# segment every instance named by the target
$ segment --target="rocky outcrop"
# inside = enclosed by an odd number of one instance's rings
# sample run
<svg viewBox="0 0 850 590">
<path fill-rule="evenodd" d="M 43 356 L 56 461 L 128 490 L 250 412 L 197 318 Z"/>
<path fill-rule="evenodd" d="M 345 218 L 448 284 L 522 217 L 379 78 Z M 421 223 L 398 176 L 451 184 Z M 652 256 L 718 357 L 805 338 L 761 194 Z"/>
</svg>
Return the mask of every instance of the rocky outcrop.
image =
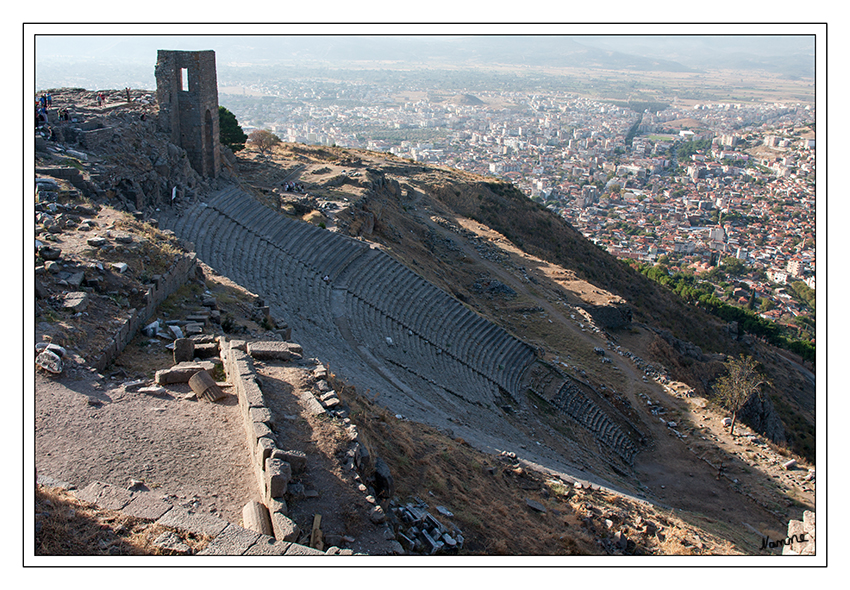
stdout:
<svg viewBox="0 0 850 590">
<path fill-rule="evenodd" d="M 628 327 L 632 321 L 632 308 L 627 304 L 623 302 L 619 303 L 610 303 L 606 305 L 598 305 L 584 304 L 580 306 L 590 314 L 596 324 L 605 329 L 619 329 Z"/>
<path fill-rule="evenodd" d="M 785 428 L 774 405 L 765 394 L 760 396 L 753 396 L 744 407 L 740 414 L 740 419 L 749 426 L 755 430 L 761 433 L 775 443 L 781 443 L 786 441 Z"/>
<path fill-rule="evenodd" d="M 171 205 L 175 186 L 179 198 L 190 198 L 209 189 L 215 182 L 203 178 L 191 166 L 186 150 L 170 142 L 168 135 L 156 130 L 157 106 L 153 96 L 145 94 L 128 103 L 119 103 L 108 109 L 94 109 L 86 108 L 89 93 L 80 90 L 60 89 L 53 92 L 55 101 L 73 105 L 74 116 L 67 121 L 59 119 L 52 124 L 57 142 L 45 142 L 44 151 L 55 154 L 58 161 L 73 159 L 68 166 L 57 165 L 57 169 L 68 171 L 68 179 L 87 196 L 98 194 L 107 196 L 113 204 L 130 211 L 143 211 Z M 233 162 L 232 154 L 222 153 L 221 160 L 231 162 L 221 170 L 224 178 L 232 178 Z M 62 177 L 60 173 L 50 173 L 51 176 Z M 219 146 L 219 152 L 226 152 L 226 148 Z"/>
<path fill-rule="evenodd" d="M 803 514 L 803 520 L 790 520 L 788 526 L 788 533 L 786 538 L 783 542 L 782 555 L 815 555 L 815 513 L 807 510 Z"/>
</svg>

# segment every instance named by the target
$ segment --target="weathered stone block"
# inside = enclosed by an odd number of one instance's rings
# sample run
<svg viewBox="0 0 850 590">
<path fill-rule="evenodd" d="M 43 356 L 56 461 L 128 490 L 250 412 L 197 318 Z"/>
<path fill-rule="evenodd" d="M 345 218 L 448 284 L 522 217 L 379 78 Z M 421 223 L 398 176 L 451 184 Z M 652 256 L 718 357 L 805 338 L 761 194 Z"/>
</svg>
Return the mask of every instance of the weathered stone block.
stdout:
<svg viewBox="0 0 850 590">
<path fill-rule="evenodd" d="M 214 537 L 223 531 L 225 527 L 229 524 L 227 521 L 205 514 L 197 514 L 191 513 L 180 507 L 174 506 L 159 519 L 155 522 L 165 527 L 182 530 L 193 533 Z"/>
<path fill-rule="evenodd" d="M 172 508 L 172 505 L 162 500 L 152 493 L 148 492 L 142 492 L 135 495 L 129 503 L 123 508 L 122 512 L 126 515 L 147 520 L 156 520 L 163 516 L 168 510 Z"/>
<path fill-rule="evenodd" d="M 259 341 L 247 343 L 247 351 L 250 356 L 256 359 L 288 361 L 292 359 L 300 359 L 304 349 L 299 345 L 294 343 L 273 341 Z"/>
<path fill-rule="evenodd" d="M 265 402 L 261 388 L 253 378 L 243 380 L 243 389 L 245 402 L 248 408 L 257 407 L 265 407 Z"/>
<path fill-rule="evenodd" d="M 93 247 L 98 248 L 102 247 L 108 244 L 108 240 L 106 238 L 98 236 L 87 238 L 87 244 Z"/>
<path fill-rule="evenodd" d="M 257 440 L 264 437 L 273 438 L 273 433 L 267 424 L 260 422 L 251 422 L 254 435 Z"/>
<path fill-rule="evenodd" d="M 286 553 L 287 556 L 302 556 L 325 555 L 325 553 L 316 549 L 309 547 L 292 543 L 288 549 Z"/>
<path fill-rule="evenodd" d="M 306 470 L 307 460 L 306 455 L 304 452 L 296 450 L 286 450 L 274 449 L 271 454 L 272 457 L 287 462 L 291 467 L 293 473 L 301 473 Z"/>
<path fill-rule="evenodd" d="M 255 459 L 260 468 L 264 470 L 266 461 L 272 454 L 276 447 L 274 440 L 270 437 L 262 437 L 256 440 Z"/>
<path fill-rule="evenodd" d="M 173 354 L 174 364 L 192 361 L 194 357 L 194 343 L 191 339 L 183 338 L 178 338 L 174 341 Z"/>
<path fill-rule="evenodd" d="M 203 325 L 199 323 L 189 323 L 184 326 L 184 330 L 186 334 L 190 335 L 203 334 Z"/>
<path fill-rule="evenodd" d="M 65 295 L 63 303 L 63 308 L 70 311 L 77 313 L 84 311 L 87 307 L 89 301 L 88 294 L 84 292 L 72 292 Z"/>
<path fill-rule="evenodd" d="M 154 379 L 157 384 L 163 385 L 177 383 L 188 383 L 191 378 L 197 373 L 204 370 L 204 366 L 198 363 L 180 363 L 170 368 L 157 371 Z"/>
<path fill-rule="evenodd" d="M 376 524 L 380 524 L 386 521 L 386 514 L 383 509 L 380 505 L 376 505 L 370 512 L 369 517 L 372 522 Z"/>
<path fill-rule="evenodd" d="M 292 543 L 296 541 L 300 533 L 300 529 L 298 525 L 287 516 L 279 512 L 271 512 L 270 516 L 275 538 L 279 541 L 286 541 Z"/>
<path fill-rule="evenodd" d="M 142 387 L 137 389 L 137 392 L 147 395 L 157 396 L 162 396 L 166 395 L 167 391 L 164 387 L 158 386 L 149 386 L 147 387 Z"/>
<path fill-rule="evenodd" d="M 271 424 L 271 411 L 266 407 L 251 407 L 249 410 L 250 419 L 254 422 L 260 422 L 268 424 Z"/>
<path fill-rule="evenodd" d="M 247 341 L 243 340 L 234 340 L 229 341 L 229 345 L 231 350 L 238 350 L 242 352 L 246 352 L 247 350 L 246 345 L 247 347 Z"/>
<path fill-rule="evenodd" d="M 312 415 L 320 415 L 326 413 L 325 409 L 318 400 L 314 397 L 312 393 L 306 392 L 300 396 L 301 402 L 306 411 Z"/>
<path fill-rule="evenodd" d="M 35 364 L 43 369 L 55 374 L 60 374 L 63 369 L 63 363 L 61 358 L 53 352 L 49 350 L 44 350 L 35 358 Z"/>
<path fill-rule="evenodd" d="M 104 482 L 94 481 L 76 494 L 77 498 L 82 501 L 92 503 L 109 510 L 121 510 L 132 500 L 132 493 L 119 487 Z"/>
<path fill-rule="evenodd" d="M 265 536 L 261 535 L 259 539 L 242 554 L 248 556 L 256 556 L 260 555 L 267 556 L 277 556 L 284 555 L 290 546 L 291 542 L 280 541 L 271 536 Z"/>
<path fill-rule="evenodd" d="M 198 553 L 198 555 L 241 555 L 253 545 L 260 537 L 260 533 L 232 524 L 227 524 L 226 528 L 214 538 L 204 550 Z"/>
<path fill-rule="evenodd" d="M 209 358 L 216 357 L 219 352 L 219 348 L 218 343 L 213 342 L 211 343 L 196 343 L 194 347 L 194 356 L 198 358 Z"/>
<path fill-rule="evenodd" d="M 269 457 L 266 461 L 265 470 L 266 492 L 266 498 L 282 497 L 286 495 L 288 483 L 291 481 L 292 471 L 290 465 L 282 460 Z"/>
<path fill-rule="evenodd" d="M 284 498 L 280 497 L 275 498 L 270 498 L 267 502 L 267 506 L 270 513 L 275 512 L 282 513 L 280 514 L 288 515 L 288 506 Z"/>
<path fill-rule="evenodd" d="M 803 521 L 795 520 L 789 521 L 787 534 L 782 551 L 782 555 L 815 555 L 815 513 L 807 510 L 803 514 Z"/>
<path fill-rule="evenodd" d="M 333 394 L 329 395 L 322 396 L 321 400 L 321 404 L 327 409 L 331 409 L 337 406 L 341 403 L 339 399 L 334 392 Z"/>
</svg>

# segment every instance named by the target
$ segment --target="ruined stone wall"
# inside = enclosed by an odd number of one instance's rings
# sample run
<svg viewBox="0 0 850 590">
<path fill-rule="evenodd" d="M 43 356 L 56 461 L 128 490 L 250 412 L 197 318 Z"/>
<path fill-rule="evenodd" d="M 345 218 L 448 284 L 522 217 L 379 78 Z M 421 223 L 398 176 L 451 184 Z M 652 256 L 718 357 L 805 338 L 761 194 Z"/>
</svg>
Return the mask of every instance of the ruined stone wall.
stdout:
<svg viewBox="0 0 850 590">
<path fill-rule="evenodd" d="M 183 51 L 159 50 L 155 71 L 159 109 L 158 125 L 160 130 L 169 134 L 172 142 L 186 150 L 193 168 L 202 176 L 215 178 L 220 174 L 219 129 L 216 67 L 214 51 Z"/>
<path fill-rule="evenodd" d="M 101 371 L 121 353 L 136 333 L 153 315 L 160 303 L 180 287 L 187 282 L 190 276 L 196 271 L 197 263 L 196 255 L 192 253 L 177 260 L 173 266 L 165 274 L 156 276 L 155 281 L 146 291 L 144 301 L 146 305 L 142 308 L 134 311 L 128 319 L 123 322 L 97 358 L 91 359 L 86 359 L 96 370 Z"/>
</svg>

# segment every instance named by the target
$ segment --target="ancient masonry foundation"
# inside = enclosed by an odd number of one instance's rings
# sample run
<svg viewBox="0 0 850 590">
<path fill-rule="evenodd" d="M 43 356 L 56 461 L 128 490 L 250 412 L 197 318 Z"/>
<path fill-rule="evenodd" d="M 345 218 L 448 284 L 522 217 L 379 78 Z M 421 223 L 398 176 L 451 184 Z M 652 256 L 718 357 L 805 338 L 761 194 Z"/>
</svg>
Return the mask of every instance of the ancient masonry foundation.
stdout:
<svg viewBox="0 0 850 590">
<path fill-rule="evenodd" d="M 89 365 L 100 372 L 121 353 L 140 328 L 152 317 L 160 303 L 184 284 L 197 269 L 197 261 L 195 253 L 191 253 L 178 259 L 171 268 L 165 274 L 154 276 L 152 285 L 148 287 L 144 297 L 145 306 L 137 310 L 132 310 L 130 316 L 123 322 L 114 335 L 105 346 L 98 357 L 90 360 Z"/>
</svg>

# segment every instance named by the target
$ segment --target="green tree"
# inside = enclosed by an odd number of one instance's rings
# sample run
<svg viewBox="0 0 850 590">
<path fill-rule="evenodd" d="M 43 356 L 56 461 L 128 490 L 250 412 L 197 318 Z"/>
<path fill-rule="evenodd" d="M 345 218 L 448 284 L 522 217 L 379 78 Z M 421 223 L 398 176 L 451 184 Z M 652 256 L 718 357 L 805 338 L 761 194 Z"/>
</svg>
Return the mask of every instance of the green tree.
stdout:
<svg viewBox="0 0 850 590">
<path fill-rule="evenodd" d="M 815 291 L 811 289 L 802 281 L 793 281 L 790 286 L 797 298 L 802 301 L 814 311 L 816 303 L 815 296 Z"/>
<path fill-rule="evenodd" d="M 731 276 L 740 276 L 746 274 L 747 269 L 745 264 L 737 258 L 729 256 L 723 259 L 721 265 L 722 270 Z"/>
<path fill-rule="evenodd" d="M 742 355 L 737 359 L 731 359 L 724 363 L 728 372 L 716 382 L 714 389 L 722 406 L 732 413 L 732 421 L 730 427 L 730 435 L 734 437 L 734 428 L 739 413 L 753 396 L 761 395 L 761 387 L 770 385 L 769 381 L 758 371 L 756 362 L 752 357 Z"/>
<path fill-rule="evenodd" d="M 219 106 L 219 114 L 220 142 L 234 152 L 244 149 L 248 137 L 243 131 L 234 114 L 223 106 Z"/>
<path fill-rule="evenodd" d="M 280 138 L 268 130 L 255 130 L 249 134 L 247 142 L 257 148 L 261 154 L 265 155 L 276 145 L 281 142 Z"/>
</svg>

